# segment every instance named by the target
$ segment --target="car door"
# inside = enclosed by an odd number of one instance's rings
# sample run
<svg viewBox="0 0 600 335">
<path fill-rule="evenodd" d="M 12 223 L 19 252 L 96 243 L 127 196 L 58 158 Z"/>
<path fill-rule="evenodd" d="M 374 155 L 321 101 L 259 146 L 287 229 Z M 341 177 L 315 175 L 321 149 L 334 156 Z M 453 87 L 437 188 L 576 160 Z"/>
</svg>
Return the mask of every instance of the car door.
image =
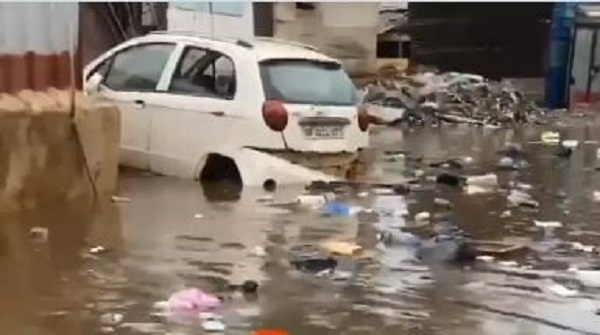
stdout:
<svg viewBox="0 0 600 335">
<path fill-rule="evenodd" d="M 236 109 L 237 76 L 233 58 L 216 50 L 193 45 L 184 45 L 177 63 L 169 77 L 168 84 L 164 87 L 165 103 L 153 111 L 150 140 L 151 170 L 164 174 L 192 178 L 198 177 L 197 171 L 200 160 L 210 153 L 220 153 L 237 144 L 230 135 L 240 131 L 243 119 L 234 113 Z"/>
<path fill-rule="evenodd" d="M 149 42 L 134 45 L 118 52 L 103 62 L 98 68 L 102 76 L 102 80 L 95 94 L 109 100 L 117 105 L 121 113 L 121 134 L 119 158 L 121 164 L 142 169 L 150 169 L 149 154 L 150 129 L 152 114 L 152 105 L 147 103 L 157 94 L 156 90 L 160 83 L 166 68 L 176 48 L 176 43 L 163 43 Z"/>
</svg>

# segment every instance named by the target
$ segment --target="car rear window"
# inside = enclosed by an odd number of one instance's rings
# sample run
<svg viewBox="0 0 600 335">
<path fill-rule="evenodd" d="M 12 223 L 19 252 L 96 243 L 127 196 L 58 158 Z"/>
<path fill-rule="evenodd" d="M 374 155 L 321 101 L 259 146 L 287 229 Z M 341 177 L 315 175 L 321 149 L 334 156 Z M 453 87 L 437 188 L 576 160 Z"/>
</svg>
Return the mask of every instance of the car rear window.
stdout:
<svg viewBox="0 0 600 335">
<path fill-rule="evenodd" d="M 270 100 L 279 100 L 287 103 L 349 106 L 357 104 L 358 96 L 356 88 L 346 73 L 339 64 L 332 62 L 319 62 L 303 60 L 268 60 L 260 63 L 260 71 L 266 98 Z"/>
</svg>

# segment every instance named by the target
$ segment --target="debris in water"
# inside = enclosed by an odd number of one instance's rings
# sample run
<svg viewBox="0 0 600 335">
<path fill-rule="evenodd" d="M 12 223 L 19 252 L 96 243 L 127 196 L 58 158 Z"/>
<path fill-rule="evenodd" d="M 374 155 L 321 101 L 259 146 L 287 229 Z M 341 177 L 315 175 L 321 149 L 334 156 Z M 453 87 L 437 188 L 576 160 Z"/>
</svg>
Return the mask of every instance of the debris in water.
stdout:
<svg viewBox="0 0 600 335">
<path fill-rule="evenodd" d="M 560 143 L 560 134 L 557 132 L 547 131 L 542 133 L 541 138 L 542 143 L 555 145 Z"/>
<path fill-rule="evenodd" d="M 501 241 L 488 241 L 473 240 L 471 243 L 474 249 L 477 250 L 478 254 L 490 256 L 502 257 L 506 257 L 512 255 L 519 254 L 525 252 L 529 249 L 526 244 L 518 243 L 512 243 Z"/>
<path fill-rule="evenodd" d="M 272 329 L 264 329 L 262 330 L 258 330 L 252 333 L 252 335 L 289 335 L 289 333 L 288 332 L 284 330 Z"/>
<path fill-rule="evenodd" d="M 256 281 L 252 280 L 245 280 L 241 287 L 243 293 L 248 294 L 253 294 L 257 292 L 259 285 Z"/>
<path fill-rule="evenodd" d="M 533 186 L 528 184 L 522 183 L 516 183 L 515 186 L 517 188 L 525 191 L 528 190 L 532 190 L 533 188 Z"/>
<path fill-rule="evenodd" d="M 395 195 L 406 195 L 410 193 L 410 187 L 406 185 L 402 184 L 398 185 L 395 185 L 392 189 Z"/>
<path fill-rule="evenodd" d="M 489 193 L 493 190 L 492 189 L 479 186 L 475 185 L 467 185 L 465 189 L 465 193 L 468 195 L 473 195 Z"/>
<path fill-rule="evenodd" d="M 560 284 L 554 284 L 547 287 L 547 290 L 559 296 L 564 297 L 573 297 L 579 295 L 579 292 L 576 290 L 570 289 Z"/>
<path fill-rule="evenodd" d="M 290 261 L 291 264 L 295 266 L 298 270 L 306 272 L 317 273 L 326 270 L 332 270 L 336 268 L 338 263 L 333 257 L 323 258 L 312 258 L 308 259 L 294 260 Z"/>
<path fill-rule="evenodd" d="M 123 318 L 123 315 L 118 313 L 109 313 L 101 315 L 100 319 L 101 323 L 105 324 L 106 325 L 116 325 L 122 322 Z"/>
<path fill-rule="evenodd" d="M 322 244 L 322 248 L 328 252 L 332 254 L 343 255 L 347 255 L 349 256 L 354 254 L 362 249 L 362 247 L 356 244 L 347 242 L 329 241 Z"/>
<path fill-rule="evenodd" d="M 395 193 L 393 189 L 385 188 L 376 188 L 371 191 L 376 195 L 383 195 L 381 196 L 390 195 L 395 195 Z"/>
<path fill-rule="evenodd" d="M 333 201 L 325 204 L 322 209 L 324 214 L 333 216 L 348 217 L 356 215 L 361 210 L 359 207 L 351 206 L 345 203 L 338 201 Z"/>
<path fill-rule="evenodd" d="M 535 220 L 534 222 L 537 227 L 546 228 L 558 228 L 562 227 L 562 226 L 561 222 L 555 221 L 541 221 Z"/>
<path fill-rule="evenodd" d="M 600 270 L 584 270 L 574 269 L 570 271 L 572 271 L 575 273 L 575 277 L 585 286 L 591 288 L 600 288 Z"/>
<path fill-rule="evenodd" d="M 265 257 L 267 254 L 265 248 L 261 246 L 255 246 L 250 253 L 252 256 L 259 257 Z"/>
<path fill-rule="evenodd" d="M 509 210 L 506 210 L 500 214 L 501 219 L 502 218 L 506 218 L 511 216 L 512 214 L 513 213 Z"/>
<path fill-rule="evenodd" d="M 218 319 L 208 319 L 202 322 L 202 327 L 204 331 L 209 332 L 224 332 L 226 328 L 225 324 L 220 320 Z"/>
<path fill-rule="evenodd" d="M 204 217 L 204 215 L 200 213 L 196 213 L 195 215 L 194 213 L 194 219 L 203 219 Z"/>
<path fill-rule="evenodd" d="M 169 307 L 169 302 L 167 301 L 158 301 L 153 304 L 153 308 L 159 310 L 167 310 Z"/>
<path fill-rule="evenodd" d="M 565 147 L 561 145 L 562 146 L 559 146 L 554 154 L 556 156 L 562 158 L 570 158 L 570 157 L 572 154 L 573 150 L 570 148 Z"/>
<path fill-rule="evenodd" d="M 89 253 L 94 255 L 103 253 L 107 251 L 107 249 L 105 247 L 101 246 L 98 246 L 90 248 Z"/>
<path fill-rule="evenodd" d="M 498 184 L 498 179 L 497 175 L 493 173 L 489 173 L 489 174 L 478 176 L 473 176 L 467 177 L 466 182 L 467 185 L 470 185 L 484 187 L 496 187 Z"/>
<path fill-rule="evenodd" d="M 318 195 L 302 195 L 298 196 L 297 201 L 300 204 L 309 207 L 314 208 L 318 208 L 324 206 L 327 202 L 332 201 L 335 199 L 335 194 L 331 193 L 326 193 L 328 194 Z"/>
<path fill-rule="evenodd" d="M 600 202 L 600 191 L 594 191 L 593 196 L 594 201 L 596 202 Z"/>
<path fill-rule="evenodd" d="M 44 242 L 48 240 L 49 232 L 48 228 L 42 227 L 32 227 L 29 232 L 29 236 L 39 241 L 40 241 Z"/>
<path fill-rule="evenodd" d="M 503 169 L 515 169 L 516 167 L 514 159 L 510 157 L 504 157 L 502 158 L 501 158 L 497 165 L 498 168 Z"/>
<path fill-rule="evenodd" d="M 268 192 L 273 192 L 276 190 L 277 186 L 277 182 L 273 179 L 267 179 L 263 184 L 263 189 Z"/>
<path fill-rule="evenodd" d="M 515 261 L 501 261 L 497 263 L 500 265 L 510 267 L 517 267 L 519 264 Z"/>
<path fill-rule="evenodd" d="M 117 195 L 113 196 L 112 197 L 111 199 L 113 203 L 130 203 L 131 201 L 131 199 L 127 197 L 115 196 Z"/>
<path fill-rule="evenodd" d="M 422 225 L 423 224 L 428 224 L 431 218 L 431 214 L 428 212 L 421 212 L 415 215 L 415 222 Z"/>
<path fill-rule="evenodd" d="M 465 178 L 453 174 L 447 173 L 443 173 L 439 175 L 438 175 L 436 179 L 437 184 L 438 183 L 443 184 L 451 186 L 458 186 L 462 184 L 464 182 Z"/>
<path fill-rule="evenodd" d="M 349 271 L 343 271 L 337 270 L 335 271 L 334 271 L 332 276 L 332 280 L 337 281 L 345 281 L 350 279 L 353 277 L 353 273 Z"/>
<path fill-rule="evenodd" d="M 482 261 L 488 263 L 492 262 L 496 259 L 492 256 L 485 255 L 481 255 L 476 257 L 476 260 Z"/>
<path fill-rule="evenodd" d="M 590 253 L 594 253 L 596 251 L 596 247 L 595 246 L 587 245 L 583 245 L 582 243 L 578 242 L 573 242 L 571 245 L 574 250 L 579 251 Z"/>
<path fill-rule="evenodd" d="M 514 206 L 520 206 L 530 208 L 537 208 L 539 207 L 539 203 L 533 199 L 530 195 L 524 192 L 517 190 L 512 190 L 507 198 L 507 200 Z"/>
<path fill-rule="evenodd" d="M 454 208 L 453 207 L 452 203 L 448 200 L 441 198 L 435 198 L 434 200 L 434 204 L 438 206 L 450 209 Z"/>
<path fill-rule="evenodd" d="M 170 296 L 168 300 L 168 305 L 170 310 L 193 310 L 202 311 L 214 309 L 220 306 L 221 302 L 218 298 L 210 294 L 204 292 L 196 288 L 190 288 L 179 291 Z"/>
<path fill-rule="evenodd" d="M 579 142 L 578 140 L 563 140 L 561 143 L 561 145 L 567 148 L 574 149 L 578 146 Z"/>
</svg>

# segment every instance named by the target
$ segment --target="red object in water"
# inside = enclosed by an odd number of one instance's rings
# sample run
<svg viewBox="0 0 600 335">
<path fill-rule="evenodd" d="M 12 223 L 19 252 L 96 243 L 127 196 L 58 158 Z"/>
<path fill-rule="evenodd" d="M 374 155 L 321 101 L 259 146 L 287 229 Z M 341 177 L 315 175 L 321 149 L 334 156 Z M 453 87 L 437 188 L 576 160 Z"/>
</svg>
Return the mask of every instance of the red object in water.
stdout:
<svg viewBox="0 0 600 335">
<path fill-rule="evenodd" d="M 289 333 L 287 331 L 283 330 L 258 330 L 254 332 L 253 335 L 289 335 Z"/>
<path fill-rule="evenodd" d="M 371 117 L 368 113 L 367 108 L 364 106 L 359 106 L 358 109 L 358 125 L 360 130 L 364 132 L 367 131 L 371 122 Z"/>
<path fill-rule="evenodd" d="M 281 101 L 272 100 L 268 100 L 264 103 L 262 112 L 264 120 L 268 127 L 274 131 L 280 132 L 284 130 L 287 126 L 289 117 L 286 109 L 284 105 Z"/>
</svg>

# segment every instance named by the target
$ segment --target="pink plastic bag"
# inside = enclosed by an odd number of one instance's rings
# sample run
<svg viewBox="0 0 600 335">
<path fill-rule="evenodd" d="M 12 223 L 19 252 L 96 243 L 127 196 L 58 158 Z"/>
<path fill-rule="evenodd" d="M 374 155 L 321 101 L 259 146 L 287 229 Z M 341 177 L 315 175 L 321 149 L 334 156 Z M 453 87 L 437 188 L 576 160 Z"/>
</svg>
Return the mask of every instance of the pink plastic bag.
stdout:
<svg viewBox="0 0 600 335">
<path fill-rule="evenodd" d="M 204 311 L 214 309 L 220 307 L 221 301 L 216 297 L 206 293 L 196 288 L 192 288 L 176 292 L 168 298 L 168 303 L 169 309 L 174 310 L 199 311 Z"/>
</svg>

